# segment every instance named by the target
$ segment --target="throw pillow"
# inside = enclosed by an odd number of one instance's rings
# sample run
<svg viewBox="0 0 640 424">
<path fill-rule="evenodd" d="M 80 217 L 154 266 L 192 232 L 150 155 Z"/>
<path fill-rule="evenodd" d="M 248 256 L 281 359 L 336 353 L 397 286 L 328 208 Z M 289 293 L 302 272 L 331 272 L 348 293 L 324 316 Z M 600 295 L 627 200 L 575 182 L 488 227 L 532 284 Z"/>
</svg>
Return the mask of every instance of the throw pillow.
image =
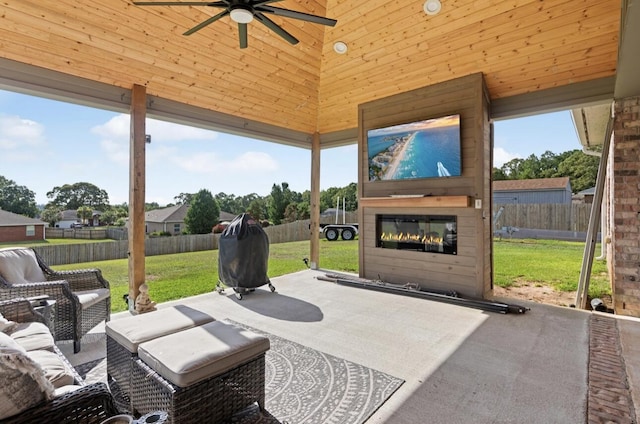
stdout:
<svg viewBox="0 0 640 424">
<path fill-rule="evenodd" d="M 8 320 L 0 313 L 0 332 L 8 333 L 11 332 L 16 325 L 16 322 Z"/>
<path fill-rule="evenodd" d="M 54 395 L 54 387 L 47 379 L 41 367 L 27 356 L 26 350 L 13 341 L 9 335 L 0 332 L 0 381 L 4 382 L 0 386 L 0 419 L 11 417 L 39 403 L 43 400 L 50 400 Z"/>
</svg>

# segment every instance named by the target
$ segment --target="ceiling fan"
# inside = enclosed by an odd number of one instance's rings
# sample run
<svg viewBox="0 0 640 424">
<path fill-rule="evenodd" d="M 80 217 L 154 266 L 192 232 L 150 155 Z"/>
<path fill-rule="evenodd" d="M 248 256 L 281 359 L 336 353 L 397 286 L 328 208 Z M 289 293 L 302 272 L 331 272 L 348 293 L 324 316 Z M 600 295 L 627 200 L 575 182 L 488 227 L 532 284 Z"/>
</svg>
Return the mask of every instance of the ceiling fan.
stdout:
<svg viewBox="0 0 640 424">
<path fill-rule="evenodd" d="M 205 6 L 223 9 L 222 11 L 185 32 L 183 35 L 190 35 L 230 14 L 231 19 L 238 24 L 240 48 L 248 47 L 247 34 L 247 26 L 254 18 L 292 44 L 296 44 L 300 41 L 265 15 L 270 14 L 330 26 L 335 26 L 336 20 L 292 10 L 275 7 L 268 5 L 282 0 L 220 0 L 218 1 L 160 1 L 156 2 L 144 1 L 133 1 L 133 5 L 142 6 Z"/>
</svg>

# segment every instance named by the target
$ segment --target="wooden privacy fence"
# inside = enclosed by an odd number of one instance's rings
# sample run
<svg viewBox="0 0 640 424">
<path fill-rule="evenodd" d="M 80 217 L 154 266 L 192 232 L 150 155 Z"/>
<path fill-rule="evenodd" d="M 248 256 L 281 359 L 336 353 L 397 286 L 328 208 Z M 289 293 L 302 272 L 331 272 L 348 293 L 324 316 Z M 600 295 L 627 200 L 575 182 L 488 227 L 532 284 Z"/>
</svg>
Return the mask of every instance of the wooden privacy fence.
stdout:
<svg viewBox="0 0 640 424">
<path fill-rule="evenodd" d="M 128 240 L 123 240 L 109 242 L 77 244 L 38 246 L 34 247 L 48 265 L 54 265 L 69 264 L 118 259 L 124 259 L 128 257 Z M 152 256 L 166 254 L 191 252 L 217 249 L 219 236 L 212 234 L 187 235 L 168 237 L 154 237 L 145 239 L 145 255 Z"/>
<path fill-rule="evenodd" d="M 494 204 L 493 212 L 494 216 L 499 213 L 500 207 L 504 208 L 494 225 L 494 229 L 499 229 L 503 227 L 515 227 L 520 228 L 582 232 L 587 231 L 590 212 L 591 208 L 591 204 Z"/>
<path fill-rule="evenodd" d="M 128 258 L 128 242 L 126 239 L 109 242 L 78 244 L 38 246 L 35 248 L 48 265 L 53 265 L 69 264 Z M 167 237 L 150 237 L 145 240 L 145 255 L 150 256 L 210 250 L 217 250 L 220 234 L 205 234 L 201 235 L 182 235 Z M 264 228 L 271 244 L 306 240 L 310 240 L 310 220 L 303 220 Z M 101 231 L 105 230 L 71 230 L 53 229 L 60 231 L 73 231 L 80 232 Z M 333 223 L 335 218 L 333 220 L 321 219 L 321 223 Z M 347 213 L 347 222 L 354 222 L 348 219 L 352 217 Z"/>
<path fill-rule="evenodd" d="M 504 208 L 496 222 L 494 229 L 511 226 L 521 228 L 582 232 L 587 230 L 591 204 L 573 204 L 569 205 L 555 204 L 494 204 L 494 214 L 497 214 L 500 208 Z M 69 264 L 128 258 L 128 243 L 124 229 L 113 229 L 114 233 L 107 233 L 108 230 L 78 229 L 47 229 L 47 237 L 53 238 L 59 233 L 67 237 L 86 239 L 95 239 L 106 238 L 119 239 L 111 242 L 61 245 L 37 246 L 35 248 L 49 265 Z M 145 240 L 145 254 L 149 256 L 210 250 L 217 250 L 220 234 L 204 234 L 202 235 L 182 235 L 167 237 L 150 237 Z M 271 244 L 310 240 L 310 219 L 264 228 Z M 345 222 L 350 223 L 357 223 L 357 212 L 347 212 Z M 321 217 L 320 222 L 324 224 L 336 223 L 334 217 Z M 343 223 L 340 216 L 339 223 Z"/>
<path fill-rule="evenodd" d="M 45 238 L 62 238 L 85 239 L 97 240 L 100 239 L 127 240 L 127 232 L 126 228 L 118 227 L 101 228 L 97 229 L 88 227 L 89 228 L 80 228 L 76 229 L 66 228 L 61 228 L 45 227 Z"/>
<path fill-rule="evenodd" d="M 99 229 L 83 228 L 79 229 L 65 228 L 57 228 L 45 227 L 45 238 L 62 238 L 85 239 L 104 239 L 108 238 L 106 229 Z"/>
</svg>

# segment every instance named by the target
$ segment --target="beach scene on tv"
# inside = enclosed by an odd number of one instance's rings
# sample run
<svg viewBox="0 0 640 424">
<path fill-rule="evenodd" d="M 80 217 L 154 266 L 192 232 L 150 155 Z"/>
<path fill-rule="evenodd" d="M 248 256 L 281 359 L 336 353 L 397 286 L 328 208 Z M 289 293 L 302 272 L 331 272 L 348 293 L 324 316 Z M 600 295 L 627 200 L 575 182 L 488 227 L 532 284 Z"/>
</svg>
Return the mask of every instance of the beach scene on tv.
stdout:
<svg viewBox="0 0 640 424">
<path fill-rule="evenodd" d="M 461 176 L 460 114 L 442 117 L 367 131 L 367 141 L 370 181 Z"/>
</svg>

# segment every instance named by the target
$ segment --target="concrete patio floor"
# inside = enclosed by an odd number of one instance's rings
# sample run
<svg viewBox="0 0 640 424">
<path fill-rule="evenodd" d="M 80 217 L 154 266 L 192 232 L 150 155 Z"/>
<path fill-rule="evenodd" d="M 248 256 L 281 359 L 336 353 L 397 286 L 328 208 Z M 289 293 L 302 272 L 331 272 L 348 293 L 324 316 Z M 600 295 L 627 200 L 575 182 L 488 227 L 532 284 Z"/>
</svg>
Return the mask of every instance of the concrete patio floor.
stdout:
<svg viewBox="0 0 640 424">
<path fill-rule="evenodd" d="M 325 272 L 308 270 L 272 279 L 278 293 L 272 293 L 264 286 L 238 300 L 230 289 L 221 295 L 214 292 L 160 305 L 160 309 L 176 304 L 185 304 L 208 313 L 218 319 L 228 318 L 313 348 L 402 378 L 406 381 L 367 422 L 372 423 L 584 423 L 593 421 L 587 420 L 589 352 L 589 323 L 592 312 L 505 299 L 532 309 L 524 314 L 502 314 L 410 297 L 345 286 L 318 280 Z M 640 406 L 638 394 L 640 387 L 640 320 L 602 314 L 617 319 L 624 362 L 636 408 Z M 61 348 L 74 365 L 104 356 L 104 345 L 83 341 L 83 350 L 74 356 L 71 343 L 62 344 Z M 112 320 L 128 316 L 126 312 L 113 315 Z M 92 333 L 104 332 L 104 326 L 99 326 Z"/>
</svg>

